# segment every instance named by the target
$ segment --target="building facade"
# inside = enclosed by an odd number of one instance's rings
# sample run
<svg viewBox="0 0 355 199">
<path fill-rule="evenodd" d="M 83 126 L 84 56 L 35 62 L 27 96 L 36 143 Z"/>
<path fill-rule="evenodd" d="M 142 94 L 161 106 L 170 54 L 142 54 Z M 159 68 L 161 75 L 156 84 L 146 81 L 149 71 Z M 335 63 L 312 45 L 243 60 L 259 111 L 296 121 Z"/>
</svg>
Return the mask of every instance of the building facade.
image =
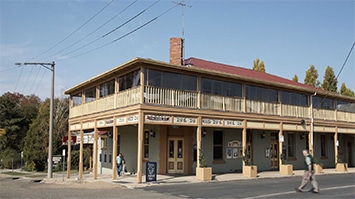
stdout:
<svg viewBox="0 0 355 199">
<path fill-rule="evenodd" d="M 213 173 L 238 172 L 243 168 L 242 155 L 249 154 L 253 164 L 258 166 L 258 170 L 279 170 L 281 157 L 295 169 L 303 169 L 303 159 L 301 150 L 307 148 L 324 167 L 332 168 L 339 162 L 347 162 L 350 167 L 355 165 L 355 99 L 339 95 L 269 74 L 238 67 L 231 66 L 195 58 L 190 58 L 182 61 L 182 39 L 173 37 L 170 41 L 170 64 L 149 59 L 136 58 L 88 80 L 67 90 L 65 94 L 70 95 L 70 113 L 68 139 L 75 135 L 80 146 L 79 175 L 81 179 L 83 171 L 83 150 L 86 144 L 92 148 L 93 179 L 102 173 L 110 172 L 114 180 L 116 176 L 115 158 L 119 152 L 124 154 L 127 172 L 137 173 L 137 182 L 142 182 L 142 177 L 145 173 L 145 162 L 157 162 L 158 174 L 194 174 L 200 163 L 199 158 L 202 151 L 207 165 L 212 167 Z M 71 145 L 68 144 L 68 177 L 70 177 L 70 158 Z"/>
</svg>

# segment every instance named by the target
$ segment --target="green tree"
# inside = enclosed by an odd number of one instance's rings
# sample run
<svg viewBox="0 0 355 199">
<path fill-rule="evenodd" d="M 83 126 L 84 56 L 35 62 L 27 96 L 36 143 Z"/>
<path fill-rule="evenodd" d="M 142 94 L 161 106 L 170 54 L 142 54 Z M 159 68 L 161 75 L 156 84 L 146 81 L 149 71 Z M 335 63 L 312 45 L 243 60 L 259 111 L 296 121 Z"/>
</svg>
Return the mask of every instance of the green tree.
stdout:
<svg viewBox="0 0 355 199">
<path fill-rule="evenodd" d="M 253 66 L 253 70 L 264 72 L 266 71 L 265 68 L 264 62 L 262 60 L 261 62 L 259 58 L 255 59 L 257 60 L 254 60 Z"/>
<path fill-rule="evenodd" d="M 292 79 L 293 81 L 298 82 L 298 76 L 295 74 Z"/>
<path fill-rule="evenodd" d="M 48 145 L 49 143 L 48 138 L 49 120 L 50 100 L 48 99 L 40 105 L 38 114 L 36 118 L 31 125 L 29 131 L 28 131 L 24 141 L 24 157 L 27 170 L 32 170 L 41 171 L 45 170 L 47 163 Z M 52 147 L 53 154 L 61 154 L 62 145 L 61 140 L 62 136 L 68 132 L 68 128 L 69 102 L 67 98 L 62 99 L 54 99 L 53 130 L 53 149 Z"/>
<path fill-rule="evenodd" d="M 10 93 L 8 92 L 0 96 L 0 128 L 4 128 L 7 132 L 3 135 L 0 135 L 0 155 L 3 160 L 4 166 L 9 167 L 5 163 L 9 161 L 7 158 L 15 159 L 14 158 L 13 156 L 19 156 L 15 154 L 20 154 L 23 148 L 23 140 L 25 136 L 30 124 L 37 114 L 40 100 L 37 96 L 33 95 L 25 96 L 21 94 L 17 93 Z M 19 163 L 18 162 L 18 158 L 15 158 L 16 160 L 15 164 Z"/>
<path fill-rule="evenodd" d="M 309 69 L 306 71 L 306 75 L 304 79 L 304 84 L 305 84 L 315 87 L 317 86 L 318 82 L 317 77 L 318 79 L 318 72 L 315 67 L 314 65 L 311 65 Z"/>
<path fill-rule="evenodd" d="M 344 96 L 355 97 L 355 95 L 354 91 L 353 91 L 349 88 L 346 87 L 345 83 L 342 83 L 340 90 L 340 94 Z"/>
<path fill-rule="evenodd" d="M 323 82 L 321 86 L 324 90 L 325 90 L 333 92 L 337 92 L 337 84 L 338 82 L 333 70 L 332 67 L 328 66 L 327 67 L 325 71 Z"/>
</svg>

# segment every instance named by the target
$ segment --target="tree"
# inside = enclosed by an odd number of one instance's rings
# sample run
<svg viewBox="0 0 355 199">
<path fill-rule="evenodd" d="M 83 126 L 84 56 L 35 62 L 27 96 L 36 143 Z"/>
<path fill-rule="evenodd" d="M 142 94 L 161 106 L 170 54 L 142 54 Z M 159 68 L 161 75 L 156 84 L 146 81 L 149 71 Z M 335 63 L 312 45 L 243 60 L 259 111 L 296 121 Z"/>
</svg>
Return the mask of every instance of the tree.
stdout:
<svg viewBox="0 0 355 199">
<path fill-rule="evenodd" d="M 29 131 L 28 131 L 24 141 L 24 156 L 26 168 L 29 170 L 43 171 L 46 167 L 48 150 L 48 138 L 49 120 L 50 100 L 48 99 L 40 105 L 38 114 L 36 118 L 31 125 Z M 60 154 L 62 146 L 61 141 L 62 136 L 66 134 L 68 130 L 68 122 L 67 124 L 69 113 L 69 102 L 67 98 L 62 99 L 54 99 L 54 111 L 53 118 L 54 116 L 53 137 L 53 143 L 52 147 L 53 154 Z"/>
<path fill-rule="evenodd" d="M 18 157 L 21 152 L 23 148 L 23 140 L 30 125 L 33 119 L 37 116 L 38 108 L 40 103 L 40 99 L 34 95 L 25 96 L 21 94 L 17 93 L 8 93 L 3 94 L 0 98 L 0 128 L 4 128 L 6 132 L 5 134 L 0 136 L 0 156 L 2 157 L 4 165 L 8 167 L 10 165 L 6 165 L 7 159 L 8 158 L 14 159 L 14 156 Z M 15 164 L 17 164 L 17 158 L 15 158 Z"/>
<path fill-rule="evenodd" d="M 323 82 L 321 86 L 324 90 L 325 90 L 333 92 L 337 92 L 337 84 L 338 82 L 333 70 L 332 67 L 328 66 L 327 67 L 325 71 Z"/>
<path fill-rule="evenodd" d="M 345 83 L 342 83 L 340 91 L 340 94 L 344 96 L 355 97 L 355 95 L 354 91 L 353 91 L 349 88 L 346 87 Z"/>
<path fill-rule="evenodd" d="M 295 74 L 292 79 L 293 81 L 298 82 L 298 76 Z"/>
<path fill-rule="evenodd" d="M 255 61 L 254 59 L 253 70 L 264 72 L 265 72 L 265 66 L 263 61 L 260 61 L 260 60 L 258 57 Z"/>
<path fill-rule="evenodd" d="M 318 79 L 318 72 L 315 67 L 314 65 L 311 65 L 309 69 L 306 71 L 306 75 L 304 80 L 304 84 L 309 85 L 315 87 L 317 86 L 318 82 L 317 77 Z"/>
</svg>

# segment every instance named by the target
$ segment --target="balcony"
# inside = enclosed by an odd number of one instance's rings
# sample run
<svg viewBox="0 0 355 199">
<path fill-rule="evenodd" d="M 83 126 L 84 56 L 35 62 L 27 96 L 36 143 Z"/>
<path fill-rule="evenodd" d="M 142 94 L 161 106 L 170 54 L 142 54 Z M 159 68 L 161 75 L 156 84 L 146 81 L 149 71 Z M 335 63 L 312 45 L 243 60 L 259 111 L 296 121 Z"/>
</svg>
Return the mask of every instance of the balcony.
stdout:
<svg viewBox="0 0 355 199">
<path fill-rule="evenodd" d="M 234 112 L 264 115 L 270 115 L 300 118 L 311 118 L 311 112 L 309 107 L 290 105 L 272 102 L 267 102 L 251 100 L 246 100 L 245 98 L 231 97 L 202 93 L 202 94 L 195 91 L 186 91 L 148 86 L 137 87 L 126 90 L 113 95 L 108 96 L 70 108 L 70 118 L 73 118 L 109 110 L 131 106 L 142 103 L 159 106 L 163 106 L 180 108 L 197 109 Z M 324 120 L 334 121 L 355 122 L 355 113 L 321 109 L 314 109 L 314 118 Z"/>
</svg>

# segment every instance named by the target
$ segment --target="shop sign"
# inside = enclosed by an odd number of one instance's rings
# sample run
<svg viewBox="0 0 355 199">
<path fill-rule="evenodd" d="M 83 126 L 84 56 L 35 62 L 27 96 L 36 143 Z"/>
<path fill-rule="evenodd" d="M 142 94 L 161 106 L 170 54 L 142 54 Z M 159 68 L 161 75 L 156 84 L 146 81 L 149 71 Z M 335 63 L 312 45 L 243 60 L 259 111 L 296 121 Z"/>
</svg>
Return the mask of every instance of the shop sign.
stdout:
<svg viewBox="0 0 355 199">
<path fill-rule="evenodd" d="M 156 115 L 145 115 L 145 121 L 152 122 L 170 122 L 171 118 L 170 116 Z"/>
<path fill-rule="evenodd" d="M 128 116 L 127 119 L 128 123 L 134 123 L 138 122 L 139 118 L 138 115 L 134 115 L 132 116 Z"/>
<path fill-rule="evenodd" d="M 223 124 L 223 123 L 222 119 L 202 119 L 202 125 L 209 125 L 218 126 L 222 126 Z"/>
<path fill-rule="evenodd" d="M 147 162 L 146 165 L 146 182 L 152 182 L 157 181 L 157 162 Z"/>
<path fill-rule="evenodd" d="M 225 120 L 224 123 L 225 126 L 230 126 L 239 127 L 243 126 L 243 122 L 242 121 L 232 120 Z"/>
<path fill-rule="evenodd" d="M 109 119 L 105 121 L 105 124 L 109 126 L 109 125 L 113 125 L 113 119 Z"/>
<path fill-rule="evenodd" d="M 105 121 L 104 120 L 101 120 L 97 121 L 97 126 L 102 127 L 100 126 L 105 126 Z"/>
<path fill-rule="evenodd" d="M 126 122 L 126 117 L 120 117 L 122 118 L 117 118 L 116 120 L 116 124 L 119 125 L 127 123 Z"/>
<path fill-rule="evenodd" d="M 174 117 L 174 123 L 177 124 L 197 124 L 197 120 L 196 118 L 182 117 Z"/>
</svg>

